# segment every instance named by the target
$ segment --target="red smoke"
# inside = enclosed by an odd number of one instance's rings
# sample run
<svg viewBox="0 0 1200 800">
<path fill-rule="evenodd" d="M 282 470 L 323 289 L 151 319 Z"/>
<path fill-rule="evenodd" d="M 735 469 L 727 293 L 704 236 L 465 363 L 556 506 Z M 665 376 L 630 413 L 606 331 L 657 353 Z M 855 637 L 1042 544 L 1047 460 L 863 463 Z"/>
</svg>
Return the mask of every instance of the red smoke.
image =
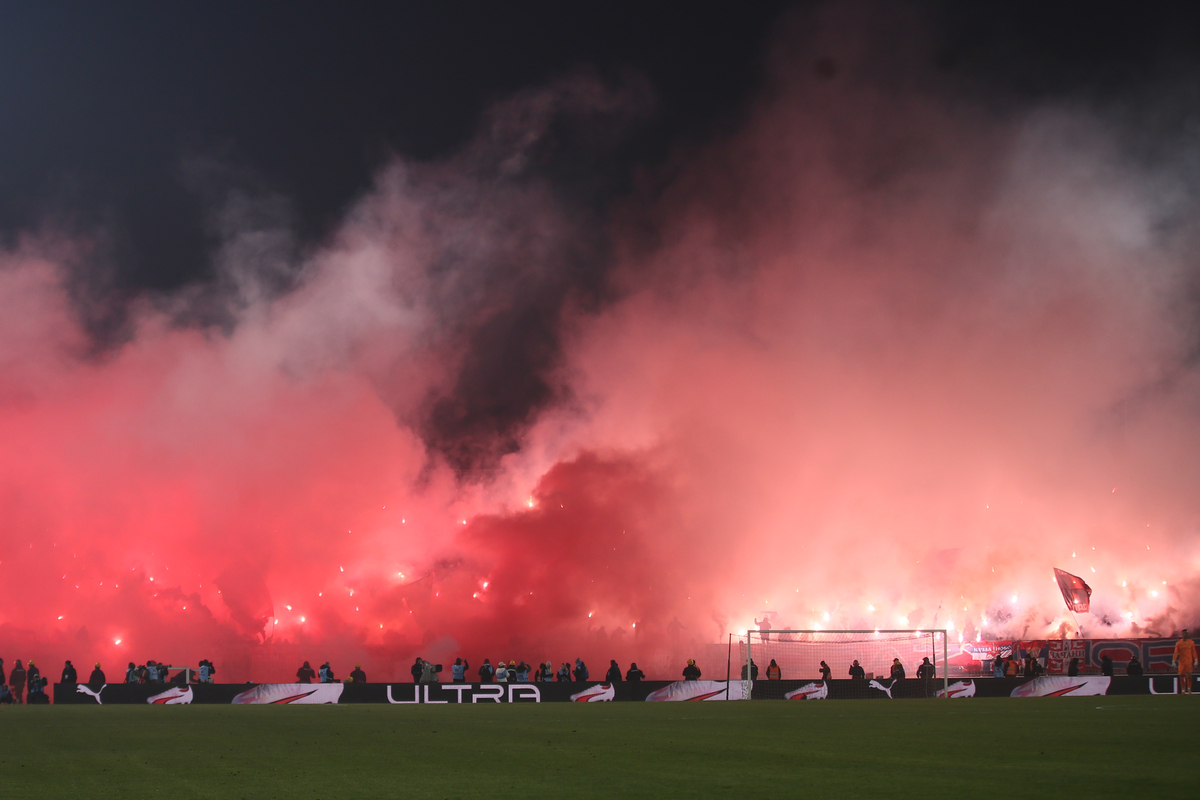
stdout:
<svg viewBox="0 0 1200 800">
<path fill-rule="evenodd" d="M 531 420 L 520 451 L 502 458 L 499 470 L 461 482 L 425 445 L 415 420 L 425 399 L 444 390 L 467 354 L 463 330 L 556 280 L 541 243 L 570 235 L 574 224 L 517 153 L 497 175 L 474 172 L 472 153 L 436 166 L 393 165 L 327 246 L 304 261 L 298 286 L 280 297 L 255 289 L 264 257 L 254 230 L 233 230 L 220 258 L 235 323 L 225 333 L 176 323 L 189 297 L 147 298 L 124 345 L 93 355 L 64 288 L 67 260 L 45 256 L 50 243 L 27 244 L 5 255 L 0 282 L 0 656 L 104 664 L 113 680 L 126 662 L 215 660 L 223 680 L 287 679 L 302 660 L 331 661 L 343 676 L 359 660 L 373 678 L 403 677 L 413 656 L 567 661 L 583 655 L 598 678 L 610 657 L 674 676 L 690 654 L 710 673 L 725 673 L 706 647 L 773 611 L 776 628 L 951 627 L 963 636 L 1051 636 L 1073 625 L 1052 578 L 1054 565 L 1083 576 L 1095 590 L 1086 635 L 1165 634 L 1196 620 L 1198 396 L 1190 202 L 1170 176 L 1122 157 L 1118 131 L 1101 119 L 1050 107 L 998 113 L 881 81 L 873 63 L 855 59 L 813 70 L 811 42 L 777 52 L 770 86 L 737 134 L 687 151 L 609 221 L 619 260 L 610 277 L 614 302 L 597 312 L 566 303 L 557 328 L 567 345 L 556 371 L 573 398 Z M 499 128 L 529 124 L 531 140 L 545 133 L 530 113 L 511 113 Z M 521 268 L 495 268 L 479 254 L 504 253 Z"/>
</svg>

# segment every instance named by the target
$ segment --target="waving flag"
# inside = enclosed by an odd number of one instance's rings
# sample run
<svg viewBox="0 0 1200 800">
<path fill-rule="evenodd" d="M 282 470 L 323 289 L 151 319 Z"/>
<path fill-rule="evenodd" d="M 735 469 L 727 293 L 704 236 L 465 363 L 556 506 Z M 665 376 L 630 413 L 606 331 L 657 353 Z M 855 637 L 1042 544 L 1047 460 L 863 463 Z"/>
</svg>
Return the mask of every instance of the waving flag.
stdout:
<svg viewBox="0 0 1200 800">
<path fill-rule="evenodd" d="M 1054 568 L 1054 573 L 1066 604 L 1071 611 L 1078 613 L 1087 613 L 1089 609 L 1091 589 L 1081 578 L 1057 568 Z"/>
</svg>

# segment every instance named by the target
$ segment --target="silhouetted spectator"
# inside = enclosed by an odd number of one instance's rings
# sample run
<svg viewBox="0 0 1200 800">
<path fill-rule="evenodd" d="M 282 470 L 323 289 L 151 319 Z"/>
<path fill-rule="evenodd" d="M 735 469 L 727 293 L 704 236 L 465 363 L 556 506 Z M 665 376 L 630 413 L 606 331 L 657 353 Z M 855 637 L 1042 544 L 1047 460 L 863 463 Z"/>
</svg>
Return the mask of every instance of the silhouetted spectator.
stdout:
<svg viewBox="0 0 1200 800">
<path fill-rule="evenodd" d="M 0 704 L 11 705 L 14 701 L 12 693 L 9 687 L 6 683 L 0 683 Z"/>
<path fill-rule="evenodd" d="M 589 680 L 589 672 L 585 664 L 581 658 L 577 658 L 575 664 L 573 671 L 573 677 L 576 682 L 581 682 Z"/>
<path fill-rule="evenodd" d="M 488 658 L 485 658 L 483 663 L 478 671 L 479 678 L 481 683 L 491 683 L 493 680 L 495 675 L 495 671 Z"/>
<path fill-rule="evenodd" d="M 133 662 L 129 662 L 125 675 L 125 684 L 134 684 L 139 683 L 139 669 Z"/>
<path fill-rule="evenodd" d="M 20 659 L 17 659 L 9 677 L 9 684 L 14 697 L 14 701 L 18 704 L 23 703 L 23 698 L 27 675 L 27 673 Z"/>
<path fill-rule="evenodd" d="M 40 676 L 28 682 L 28 686 L 27 703 L 31 705 L 41 704 L 42 705 L 48 705 L 50 701 L 44 690 L 49 680 Z"/>
<path fill-rule="evenodd" d="M 625 680 L 631 682 L 639 682 L 644 679 L 644 672 L 638 668 L 636 662 L 632 662 L 630 668 L 626 673 Z"/>
<path fill-rule="evenodd" d="M 469 663 L 459 656 L 452 667 L 452 683 L 465 683 L 466 672 L 469 668 Z"/>
<path fill-rule="evenodd" d="M 0 684 L 7 685 L 6 676 L 4 668 L 4 660 L 0 657 Z"/>
<path fill-rule="evenodd" d="M 763 620 L 760 621 L 756 619 L 754 621 L 759 627 L 760 635 L 763 642 L 768 642 L 770 636 L 769 632 L 772 627 L 770 623 L 769 616 L 765 614 Z"/>
<path fill-rule="evenodd" d="M 820 663 L 820 672 L 822 681 L 829 681 L 831 678 L 831 669 L 823 659 Z"/>
<path fill-rule="evenodd" d="M 1112 677 L 1114 673 L 1114 666 L 1111 658 L 1106 654 L 1101 657 L 1101 671 L 1104 676 Z"/>
<path fill-rule="evenodd" d="M 70 660 L 66 660 L 62 673 L 60 683 L 65 684 L 77 684 L 77 674 L 76 670 L 72 665 Z"/>
<path fill-rule="evenodd" d="M 701 670 L 697 667 L 694 659 L 689 659 L 682 673 L 683 678 L 687 681 L 695 681 L 700 679 L 701 675 Z"/>
<path fill-rule="evenodd" d="M 414 663 L 410 669 L 410 673 L 414 683 L 419 683 L 423 672 L 424 662 L 422 658 L 417 657 Z"/>
<path fill-rule="evenodd" d="M 605 681 L 609 683 L 617 682 L 621 682 L 622 678 L 621 670 L 616 660 L 610 660 L 610 666 L 605 675 Z"/>
<path fill-rule="evenodd" d="M 90 676 L 89 675 L 88 685 L 94 690 L 98 690 L 106 684 L 106 676 L 102 670 L 99 662 L 97 662 Z"/>
<path fill-rule="evenodd" d="M 363 684 L 367 683 L 367 677 L 365 673 L 361 668 L 361 664 L 356 663 L 355 668 L 350 674 L 350 681 L 357 684 Z"/>
<path fill-rule="evenodd" d="M 29 660 L 27 666 L 27 687 L 32 685 L 34 681 L 40 680 L 41 675 L 39 669 L 32 660 Z"/>
<path fill-rule="evenodd" d="M 848 673 L 851 680 L 856 681 L 866 681 L 865 672 L 857 659 L 854 659 Z"/>
<path fill-rule="evenodd" d="M 1073 677 L 1079 675 L 1079 658 L 1072 658 L 1068 664 L 1067 675 Z"/>
<path fill-rule="evenodd" d="M 894 680 L 904 680 L 906 677 L 905 669 L 898 658 L 894 658 L 893 662 L 890 669 L 890 677 Z"/>
<path fill-rule="evenodd" d="M 297 682 L 303 684 L 310 684 L 316 676 L 316 674 L 307 661 L 304 661 L 302 667 L 296 672 Z"/>
<path fill-rule="evenodd" d="M 747 680 L 747 672 L 749 671 L 750 680 L 755 681 L 758 679 L 759 669 L 756 663 L 751 659 L 748 671 L 747 665 L 743 664 L 741 668 L 741 674 L 742 680 Z"/>
<path fill-rule="evenodd" d="M 1143 668 L 1137 656 L 1133 655 L 1127 664 L 1126 669 L 1126 675 L 1133 677 L 1141 677 L 1144 673 Z"/>
<path fill-rule="evenodd" d="M 557 681 L 562 682 L 569 682 L 571 679 L 571 668 L 569 662 L 563 662 L 562 666 L 557 670 L 556 677 Z"/>
</svg>

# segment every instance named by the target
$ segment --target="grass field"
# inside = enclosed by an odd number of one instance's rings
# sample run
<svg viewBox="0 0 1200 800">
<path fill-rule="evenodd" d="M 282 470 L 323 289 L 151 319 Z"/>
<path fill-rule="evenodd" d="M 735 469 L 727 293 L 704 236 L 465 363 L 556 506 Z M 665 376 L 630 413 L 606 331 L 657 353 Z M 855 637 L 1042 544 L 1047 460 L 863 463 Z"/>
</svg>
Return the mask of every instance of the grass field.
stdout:
<svg viewBox="0 0 1200 800">
<path fill-rule="evenodd" d="M 1160 792 L 1190 795 L 1196 784 L 1191 756 L 1200 698 L 1163 696 L 932 701 L 879 701 L 393 706 L 120 706 L 0 707 L 0 798 L 163 798 L 618 797 L 903 797 L 1042 796 L 1051 793 L 1139 798 Z"/>
</svg>

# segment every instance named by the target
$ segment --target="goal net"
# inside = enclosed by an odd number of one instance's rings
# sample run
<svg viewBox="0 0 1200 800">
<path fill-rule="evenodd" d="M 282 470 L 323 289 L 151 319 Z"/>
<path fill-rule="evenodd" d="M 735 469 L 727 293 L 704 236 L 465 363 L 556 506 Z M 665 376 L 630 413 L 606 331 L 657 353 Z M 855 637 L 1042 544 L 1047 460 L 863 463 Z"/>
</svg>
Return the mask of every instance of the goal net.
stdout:
<svg viewBox="0 0 1200 800">
<path fill-rule="evenodd" d="M 854 630 L 832 631 L 804 630 L 750 630 L 746 634 L 730 636 L 730 680 L 741 680 L 746 683 L 744 696 L 754 699 L 780 699 L 802 687 L 797 684 L 822 680 L 822 661 L 828 666 L 830 680 L 838 682 L 834 695 L 844 697 L 869 697 L 878 689 L 879 696 L 894 697 L 935 696 L 946 687 L 947 640 L 945 630 Z M 897 658 L 904 669 L 905 682 L 892 691 L 892 667 Z M 936 677 L 919 680 L 918 672 L 927 657 Z M 851 671 L 856 661 L 862 675 L 856 678 Z"/>
</svg>

